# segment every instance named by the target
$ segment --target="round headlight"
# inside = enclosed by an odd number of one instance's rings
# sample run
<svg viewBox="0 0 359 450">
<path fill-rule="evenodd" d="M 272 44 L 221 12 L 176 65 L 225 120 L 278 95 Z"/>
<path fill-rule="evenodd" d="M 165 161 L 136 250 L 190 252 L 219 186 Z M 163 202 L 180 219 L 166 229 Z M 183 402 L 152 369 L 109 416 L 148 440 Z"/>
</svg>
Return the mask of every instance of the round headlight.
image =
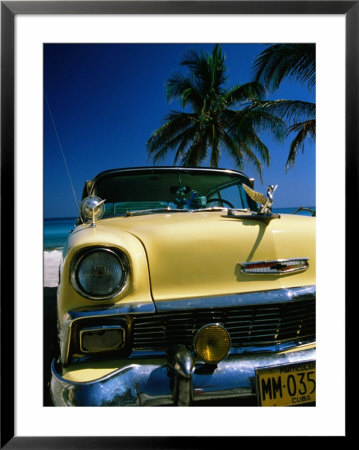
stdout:
<svg viewBox="0 0 359 450">
<path fill-rule="evenodd" d="M 216 364 L 225 358 L 229 352 L 231 344 L 230 337 L 227 331 L 219 324 L 209 324 L 200 329 L 195 337 L 194 346 L 195 351 L 200 358 L 207 363 Z"/>
<path fill-rule="evenodd" d="M 73 283 L 75 288 L 82 294 L 90 298 L 99 299 L 112 297 L 121 291 L 124 286 L 126 277 L 126 270 L 122 260 L 117 253 L 109 249 L 93 249 L 82 255 L 78 260 L 76 266 L 73 271 Z"/>
</svg>

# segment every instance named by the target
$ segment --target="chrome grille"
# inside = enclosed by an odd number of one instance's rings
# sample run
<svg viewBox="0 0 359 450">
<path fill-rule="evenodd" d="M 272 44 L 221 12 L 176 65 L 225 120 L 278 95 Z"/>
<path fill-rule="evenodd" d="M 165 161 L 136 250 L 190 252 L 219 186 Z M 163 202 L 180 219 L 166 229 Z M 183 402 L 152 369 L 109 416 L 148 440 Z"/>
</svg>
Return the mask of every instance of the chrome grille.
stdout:
<svg viewBox="0 0 359 450">
<path fill-rule="evenodd" d="M 315 298 L 291 302 L 220 309 L 206 309 L 186 311 L 161 312 L 154 314 L 147 314 L 134 316 L 133 350 L 163 350 L 174 344 L 183 344 L 191 348 L 194 336 L 201 327 L 209 323 L 217 322 L 222 324 L 230 334 L 233 347 L 262 346 L 276 345 L 290 341 L 298 342 L 315 339 Z"/>
</svg>

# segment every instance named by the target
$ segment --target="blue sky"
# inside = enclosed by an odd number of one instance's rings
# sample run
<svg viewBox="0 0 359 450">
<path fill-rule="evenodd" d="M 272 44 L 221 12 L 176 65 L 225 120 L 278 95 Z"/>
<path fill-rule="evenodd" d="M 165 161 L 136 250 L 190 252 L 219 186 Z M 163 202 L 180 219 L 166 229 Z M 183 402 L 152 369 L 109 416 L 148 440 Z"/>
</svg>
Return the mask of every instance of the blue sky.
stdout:
<svg viewBox="0 0 359 450">
<path fill-rule="evenodd" d="M 190 48 L 211 52 L 213 44 L 44 44 L 44 90 L 56 129 L 56 133 L 45 101 L 44 104 L 44 218 L 77 216 L 76 204 L 61 150 L 65 156 L 77 199 L 80 200 L 85 180 L 92 178 L 101 171 L 114 168 L 151 165 L 146 148 L 146 143 L 153 131 L 161 125 L 166 114 L 171 110 L 181 109 L 176 103 L 167 104 L 165 89 L 166 80 L 176 71 L 181 70 L 180 62 L 185 51 Z M 290 138 L 283 143 L 278 143 L 265 134 L 261 137 L 271 152 L 271 165 L 263 169 L 263 185 L 256 173 L 249 166 L 245 173 L 255 178 L 255 188 L 264 193 L 268 184 L 278 184 L 273 207 L 315 206 L 315 144 L 307 142 L 304 153 L 298 153 L 296 165 L 285 174 L 284 169 L 289 150 Z M 228 70 L 228 87 L 251 81 L 253 60 L 268 44 L 223 44 Z M 282 98 L 315 101 L 315 93 L 295 81 L 285 80 L 279 90 L 268 94 L 268 99 Z M 235 164 L 223 151 L 219 167 L 236 169 Z M 173 165 L 173 154 L 170 154 L 160 165 Z"/>
</svg>

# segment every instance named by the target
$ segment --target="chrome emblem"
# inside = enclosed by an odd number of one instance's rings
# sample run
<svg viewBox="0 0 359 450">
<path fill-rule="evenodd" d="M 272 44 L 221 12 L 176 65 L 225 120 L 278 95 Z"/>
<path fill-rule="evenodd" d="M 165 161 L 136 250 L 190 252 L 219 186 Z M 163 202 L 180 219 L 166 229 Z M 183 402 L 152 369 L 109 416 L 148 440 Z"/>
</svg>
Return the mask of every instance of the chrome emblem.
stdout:
<svg viewBox="0 0 359 450">
<path fill-rule="evenodd" d="M 270 261 L 259 261 L 240 263 L 241 267 L 241 273 L 260 274 L 286 274 L 304 270 L 308 269 L 309 265 L 308 258 L 293 258 L 291 259 L 282 259 Z"/>
</svg>

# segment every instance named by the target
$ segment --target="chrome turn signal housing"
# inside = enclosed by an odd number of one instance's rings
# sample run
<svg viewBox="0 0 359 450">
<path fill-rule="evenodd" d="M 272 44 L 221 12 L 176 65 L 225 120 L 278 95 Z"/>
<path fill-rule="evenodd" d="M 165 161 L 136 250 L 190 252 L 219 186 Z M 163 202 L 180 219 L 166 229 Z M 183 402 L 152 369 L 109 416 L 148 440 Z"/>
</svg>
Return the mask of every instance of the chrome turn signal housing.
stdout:
<svg viewBox="0 0 359 450">
<path fill-rule="evenodd" d="M 224 359 L 228 354 L 231 346 L 231 342 L 229 334 L 225 328 L 221 325 L 216 323 L 217 324 L 208 324 L 201 328 L 196 334 L 194 342 L 194 349 L 198 357 L 202 359 L 205 363 L 215 364 Z"/>
</svg>

